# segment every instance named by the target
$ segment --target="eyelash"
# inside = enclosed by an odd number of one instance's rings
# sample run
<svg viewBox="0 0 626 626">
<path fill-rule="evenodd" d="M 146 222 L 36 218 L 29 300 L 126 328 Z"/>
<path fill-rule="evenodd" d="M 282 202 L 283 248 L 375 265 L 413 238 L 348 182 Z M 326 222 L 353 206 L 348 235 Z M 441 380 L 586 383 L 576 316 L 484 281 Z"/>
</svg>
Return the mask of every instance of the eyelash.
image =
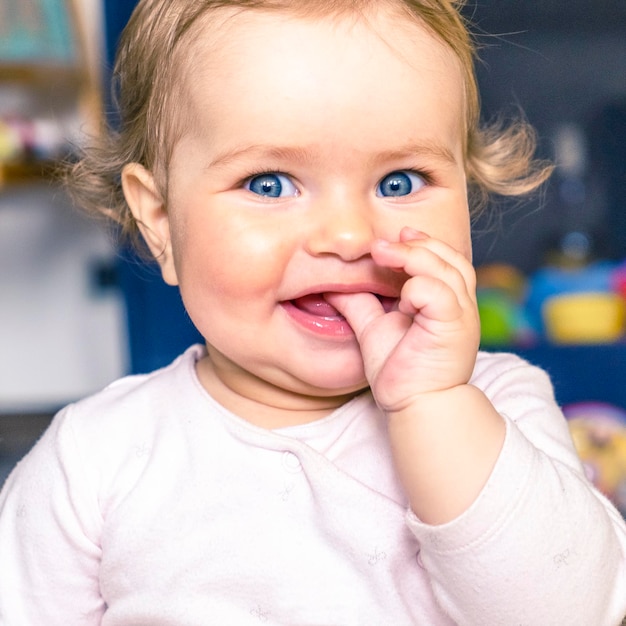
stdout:
<svg viewBox="0 0 626 626">
<path fill-rule="evenodd" d="M 261 169 L 252 171 L 240 180 L 237 186 L 242 188 L 249 182 L 253 179 L 260 176 L 269 175 L 281 175 L 287 177 L 292 180 L 294 180 L 293 176 L 287 172 L 280 170 L 269 168 L 265 168 Z"/>
<path fill-rule="evenodd" d="M 435 175 L 431 170 L 415 168 L 402 168 L 404 169 L 395 170 L 393 171 L 397 171 L 408 172 L 414 174 L 422 178 L 426 186 L 436 185 Z"/>
<path fill-rule="evenodd" d="M 285 171 L 269 168 L 264 168 L 251 171 L 238 182 L 237 187 L 242 188 L 249 182 L 256 177 L 266 175 L 282 175 L 291 179 L 292 181 L 295 180 L 294 176 Z M 423 179 L 426 186 L 431 186 L 436 185 L 436 178 L 433 172 L 427 169 L 413 168 L 400 168 L 396 170 L 391 170 L 380 178 L 376 185 L 388 175 L 395 171 L 404 171 L 412 173 L 419 176 Z"/>
</svg>

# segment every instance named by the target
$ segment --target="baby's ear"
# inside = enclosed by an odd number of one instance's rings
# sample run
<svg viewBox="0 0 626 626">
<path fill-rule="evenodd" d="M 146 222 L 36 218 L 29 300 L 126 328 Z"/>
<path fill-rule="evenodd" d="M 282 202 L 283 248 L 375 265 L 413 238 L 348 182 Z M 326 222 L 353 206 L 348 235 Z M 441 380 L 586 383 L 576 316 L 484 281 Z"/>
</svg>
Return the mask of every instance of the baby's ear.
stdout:
<svg viewBox="0 0 626 626">
<path fill-rule="evenodd" d="M 129 163 L 122 169 L 122 186 L 127 203 L 150 250 L 160 266 L 164 281 L 171 285 L 177 285 L 178 281 L 172 251 L 169 214 L 164 200 L 159 192 L 152 173 L 140 164 L 136 163 Z"/>
</svg>

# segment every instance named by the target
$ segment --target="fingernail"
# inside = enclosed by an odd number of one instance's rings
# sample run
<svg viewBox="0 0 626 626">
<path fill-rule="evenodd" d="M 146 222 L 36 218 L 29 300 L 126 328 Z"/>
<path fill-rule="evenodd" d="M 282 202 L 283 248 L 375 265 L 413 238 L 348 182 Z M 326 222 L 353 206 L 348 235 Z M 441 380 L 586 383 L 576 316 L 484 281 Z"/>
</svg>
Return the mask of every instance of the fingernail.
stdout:
<svg viewBox="0 0 626 626">
<path fill-rule="evenodd" d="M 400 236 L 401 241 L 404 241 L 412 239 L 424 239 L 428 238 L 428 235 L 422 231 L 420 231 L 411 227 L 406 226 L 401 229 Z"/>
</svg>

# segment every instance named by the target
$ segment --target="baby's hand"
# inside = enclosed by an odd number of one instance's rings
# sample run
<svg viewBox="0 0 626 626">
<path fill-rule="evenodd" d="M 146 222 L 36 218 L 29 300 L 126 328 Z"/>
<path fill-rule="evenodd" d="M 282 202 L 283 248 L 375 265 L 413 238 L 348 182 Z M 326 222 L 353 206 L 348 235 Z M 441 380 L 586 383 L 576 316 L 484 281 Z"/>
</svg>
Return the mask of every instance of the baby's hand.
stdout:
<svg viewBox="0 0 626 626">
<path fill-rule="evenodd" d="M 371 253 L 374 261 L 380 266 L 403 272 L 409 276 L 402 289 L 398 310 L 386 312 L 376 297 L 366 293 L 350 296 L 339 294 L 328 294 L 328 301 L 343 314 L 352 327 L 359 342 L 366 375 L 376 402 L 388 417 L 389 438 L 398 476 L 405 489 L 412 510 L 424 523 L 441 524 L 454 519 L 472 504 L 484 486 L 501 451 L 506 431 L 504 422 L 484 393 L 469 383 L 477 355 L 480 329 L 475 293 L 475 275 L 469 259 L 443 242 L 405 227 L 398 242 L 376 242 Z"/>
<path fill-rule="evenodd" d="M 445 390 L 468 383 L 473 370 L 479 343 L 480 327 L 475 294 L 475 273 L 469 260 L 445 243 L 408 228 L 401 231 L 399 243 L 379 241 L 373 245 L 372 256 L 377 265 L 405 272 L 409 277 L 402 289 L 398 309 L 387 313 L 374 295 L 365 293 L 348 297 L 343 294 L 329 294 L 327 300 L 344 315 L 354 331 L 359 342 L 367 378 L 378 405 L 387 413 L 401 411 L 419 399 L 420 394 Z"/>
</svg>

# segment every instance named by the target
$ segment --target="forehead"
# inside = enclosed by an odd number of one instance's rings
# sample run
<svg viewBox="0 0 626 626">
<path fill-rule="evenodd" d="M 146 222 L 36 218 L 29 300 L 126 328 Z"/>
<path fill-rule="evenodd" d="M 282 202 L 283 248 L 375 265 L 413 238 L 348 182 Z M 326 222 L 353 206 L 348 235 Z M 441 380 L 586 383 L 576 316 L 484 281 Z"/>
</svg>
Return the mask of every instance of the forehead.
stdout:
<svg viewBox="0 0 626 626">
<path fill-rule="evenodd" d="M 280 7 L 220 7 L 199 17 L 191 29 L 190 45 L 186 46 L 185 61 L 199 61 L 210 67 L 211 56 L 215 58 L 214 70 L 220 62 L 219 54 L 228 54 L 229 50 L 241 48 L 242 43 L 261 49 L 271 43 L 269 37 L 272 30 L 287 34 L 297 24 L 307 24 L 309 34 L 314 35 L 316 30 L 328 33 L 329 37 L 337 42 L 346 41 L 346 36 L 357 30 L 362 36 L 376 38 L 409 64 L 415 60 L 411 42 L 428 36 L 430 51 L 441 55 L 463 73 L 460 60 L 448 45 L 402 3 L 377 1 L 358 8 L 358 2 L 348 3 L 338 2 L 335 8 L 315 11 L 302 9 L 308 4 L 296 2 L 288 8 Z"/>
<path fill-rule="evenodd" d="M 211 133 L 239 132 L 242 124 L 254 129 L 254 123 L 265 124 L 268 116 L 278 107 L 285 121 L 311 127 L 316 133 L 325 121 L 332 122 L 352 116 L 369 116 L 381 123 L 399 116 L 409 122 L 411 117 L 419 116 L 424 102 L 430 102 L 429 116 L 435 111 L 451 133 L 459 133 L 464 117 L 463 73 L 460 62 L 450 48 L 418 22 L 396 10 L 380 9 L 363 14 L 345 14 L 314 18 L 305 18 L 283 11 L 221 9 L 214 12 L 200 23 L 187 53 L 191 61 L 184 76 L 192 120 L 211 127 Z"/>
</svg>

